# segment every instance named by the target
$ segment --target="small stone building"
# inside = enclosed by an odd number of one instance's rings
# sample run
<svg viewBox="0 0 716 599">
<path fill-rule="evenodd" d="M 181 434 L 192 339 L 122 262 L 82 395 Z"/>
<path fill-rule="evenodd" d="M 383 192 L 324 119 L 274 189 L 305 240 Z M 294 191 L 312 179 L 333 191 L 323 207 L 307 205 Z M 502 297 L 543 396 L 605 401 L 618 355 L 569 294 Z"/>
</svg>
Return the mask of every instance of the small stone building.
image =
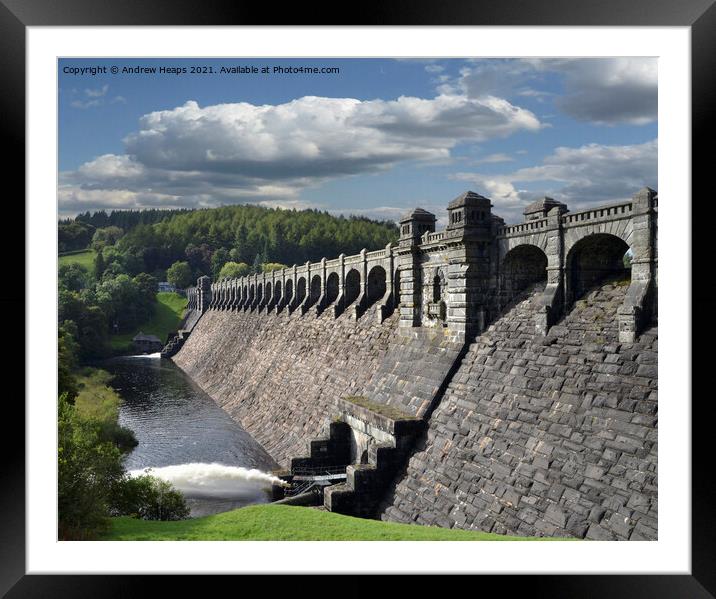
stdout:
<svg viewBox="0 0 716 599">
<path fill-rule="evenodd" d="M 135 350 L 141 353 L 153 353 L 161 351 L 163 345 L 160 339 L 153 335 L 146 335 L 141 331 L 132 339 L 134 351 Z"/>
</svg>

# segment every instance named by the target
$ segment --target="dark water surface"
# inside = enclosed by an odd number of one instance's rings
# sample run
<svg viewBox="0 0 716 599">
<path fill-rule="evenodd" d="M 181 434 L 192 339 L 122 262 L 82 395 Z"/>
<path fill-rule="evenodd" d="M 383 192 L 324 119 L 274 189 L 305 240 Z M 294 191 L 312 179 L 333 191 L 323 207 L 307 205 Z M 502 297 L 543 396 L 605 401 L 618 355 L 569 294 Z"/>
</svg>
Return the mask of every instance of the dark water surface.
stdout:
<svg viewBox="0 0 716 599">
<path fill-rule="evenodd" d="M 111 385 L 122 397 L 123 403 L 120 409 L 119 423 L 135 432 L 139 445 L 126 457 L 125 466 L 128 471 L 169 466 L 183 466 L 172 470 L 178 482 L 171 481 L 183 491 L 191 507 L 193 516 L 224 511 L 252 503 L 262 503 L 269 500 L 266 483 L 256 482 L 250 474 L 227 468 L 202 468 L 200 464 L 220 464 L 226 467 L 240 467 L 268 472 L 279 466 L 264 449 L 238 424 L 234 421 L 174 363 L 154 355 L 115 358 L 105 362 L 100 366 L 114 375 Z"/>
</svg>

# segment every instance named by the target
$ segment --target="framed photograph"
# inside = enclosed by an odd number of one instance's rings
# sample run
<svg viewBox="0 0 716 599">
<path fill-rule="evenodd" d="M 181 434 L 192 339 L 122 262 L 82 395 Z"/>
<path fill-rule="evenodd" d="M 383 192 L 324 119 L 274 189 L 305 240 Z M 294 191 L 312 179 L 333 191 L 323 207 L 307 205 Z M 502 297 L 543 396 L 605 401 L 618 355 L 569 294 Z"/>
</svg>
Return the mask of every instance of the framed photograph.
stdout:
<svg viewBox="0 0 716 599">
<path fill-rule="evenodd" d="M 356 24 L 309 23 L 297 6 L 277 17 L 255 7 L 216 4 L 198 14 L 189 3 L 161 3 L 131 9 L 110 3 L 1 1 L 0 21 L 5 59 L 4 126 L 15 147 L 7 170 L 25 191 L 26 291 L 11 277 L 7 312 L 25 313 L 25 410 L 10 404 L 8 421 L 25 419 L 26 442 L 10 444 L 3 488 L 2 588 L 9 596 L 117 594 L 143 586 L 143 574 L 516 574 L 514 586 L 556 596 L 714 596 L 714 484 L 710 479 L 708 395 L 695 384 L 709 369 L 710 351 L 693 342 L 711 335 L 713 298 L 706 227 L 690 198 L 706 194 L 704 175 L 712 126 L 715 9 L 712 2 L 548 5 L 508 3 L 364 7 Z"/>
</svg>

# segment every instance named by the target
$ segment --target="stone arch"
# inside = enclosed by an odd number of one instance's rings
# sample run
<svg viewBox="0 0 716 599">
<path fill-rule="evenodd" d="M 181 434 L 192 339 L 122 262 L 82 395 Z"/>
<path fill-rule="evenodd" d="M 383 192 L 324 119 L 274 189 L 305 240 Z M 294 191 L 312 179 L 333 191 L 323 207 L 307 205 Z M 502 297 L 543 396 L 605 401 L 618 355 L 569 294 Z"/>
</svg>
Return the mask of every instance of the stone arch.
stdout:
<svg viewBox="0 0 716 599">
<path fill-rule="evenodd" d="M 326 280 L 326 288 L 325 292 L 326 296 L 326 305 L 330 305 L 337 300 L 339 293 L 339 275 L 335 272 L 331 272 L 328 276 Z"/>
<path fill-rule="evenodd" d="M 294 288 L 294 284 L 293 279 L 290 278 L 286 280 L 285 285 L 285 297 L 287 302 L 290 302 L 293 298 Z"/>
<path fill-rule="evenodd" d="M 266 284 L 266 293 L 265 297 L 270 301 L 272 298 L 272 285 L 271 281 L 267 281 Z"/>
<path fill-rule="evenodd" d="M 277 280 L 274 285 L 274 291 L 275 299 L 279 301 L 282 299 L 282 284 L 281 280 Z"/>
<path fill-rule="evenodd" d="M 361 280 L 360 273 L 355 269 L 351 269 L 346 273 L 344 287 L 344 297 L 345 299 L 344 304 L 346 308 L 355 301 L 359 297 L 361 289 Z"/>
<path fill-rule="evenodd" d="M 548 259 L 544 251 L 538 246 L 530 244 L 521 244 L 514 247 L 507 252 L 501 262 L 499 279 L 500 283 L 500 291 L 503 303 L 508 303 L 519 293 L 531 285 L 542 282 L 546 283 Z"/>
<path fill-rule="evenodd" d="M 306 296 L 306 277 L 299 277 L 296 284 L 296 303 L 298 304 L 302 303 Z"/>
<path fill-rule="evenodd" d="M 262 282 L 258 282 L 260 283 L 257 283 L 257 294 L 256 298 L 259 304 L 260 304 L 263 299 L 264 295 L 263 294 L 264 290 L 264 286 Z"/>
<path fill-rule="evenodd" d="M 313 305 L 320 299 L 321 295 L 322 280 L 320 275 L 316 274 L 311 278 L 310 289 L 310 293 L 308 303 L 309 307 Z"/>
<path fill-rule="evenodd" d="M 249 288 L 249 302 L 253 302 L 253 301 L 255 297 L 255 285 L 252 283 Z"/>
<path fill-rule="evenodd" d="M 597 235 L 610 235 L 618 238 L 624 242 L 627 247 L 631 247 L 633 230 L 631 219 L 623 219 L 617 221 L 601 222 L 585 225 L 573 227 L 565 229 L 564 255 L 568 256 L 572 249 L 585 238 Z"/>
<path fill-rule="evenodd" d="M 545 253 L 547 252 L 548 236 L 546 232 L 536 233 L 526 235 L 500 239 L 498 242 L 499 261 L 502 262 L 509 253 L 519 247 L 526 246 L 530 246 L 540 250 Z"/>
<path fill-rule="evenodd" d="M 623 280 L 631 280 L 631 270 L 625 261 L 625 256 L 629 250 L 629 245 L 622 237 L 607 233 L 595 233 L 583 237 L 573 244 L 566 256 L 565 281 L 567 305 L 571 304 L 585 293 L 605 280 L 612 278 Z"/>
<path fill-rule="evenodd" d="M 367 301 L 369 306 L 380 300 L 385 296 L 387 289 L 387 275 L 385 270 L 380 264 L 372 267 L 368 274 L 367 281 Z"/>
</svg>

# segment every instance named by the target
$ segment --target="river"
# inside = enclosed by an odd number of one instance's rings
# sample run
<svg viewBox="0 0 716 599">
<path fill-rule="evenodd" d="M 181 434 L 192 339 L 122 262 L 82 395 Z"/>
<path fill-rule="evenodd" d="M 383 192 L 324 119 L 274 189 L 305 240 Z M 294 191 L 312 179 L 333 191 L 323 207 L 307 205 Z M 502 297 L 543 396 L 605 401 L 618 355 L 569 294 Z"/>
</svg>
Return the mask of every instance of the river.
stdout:
<svg viewBox="0 0 716 599">
<path fill-rule="evenodd" d="M 119 418 L 120 424 L 134 431 L 139 445 L 126 456 L 125 468 L 135 474 L 150 467 L 154 474 L 169 481 L 184 494 L 193 517 L 225 511 L 246 505 L 270 501 L 271 470 L 278 468 L 278 464 L 240 425 L 233 420 L 174 363 L 156 355 L 115 358 L 105 362 L 100 366 L 114 375 L 111 385 L 123 398 Z"/>
</svg>

